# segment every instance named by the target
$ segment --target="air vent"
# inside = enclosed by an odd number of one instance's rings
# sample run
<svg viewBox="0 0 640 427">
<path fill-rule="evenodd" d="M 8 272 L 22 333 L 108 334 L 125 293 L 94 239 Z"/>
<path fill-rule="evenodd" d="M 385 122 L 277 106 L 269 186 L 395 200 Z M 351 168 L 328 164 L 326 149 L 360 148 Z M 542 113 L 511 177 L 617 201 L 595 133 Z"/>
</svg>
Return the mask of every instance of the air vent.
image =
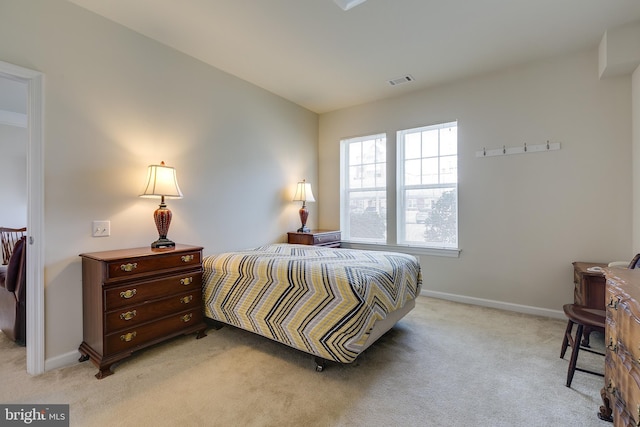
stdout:
<svg viewBox="0 0 640 427">
<path fill-rule="evenodd" d="M 389 80 L 388 83 L 392 86 L 394 86 L 406 83 L 413 82 L 414 78 L 410 75 L 407 75 L 400 77 Z"/>
</svg>

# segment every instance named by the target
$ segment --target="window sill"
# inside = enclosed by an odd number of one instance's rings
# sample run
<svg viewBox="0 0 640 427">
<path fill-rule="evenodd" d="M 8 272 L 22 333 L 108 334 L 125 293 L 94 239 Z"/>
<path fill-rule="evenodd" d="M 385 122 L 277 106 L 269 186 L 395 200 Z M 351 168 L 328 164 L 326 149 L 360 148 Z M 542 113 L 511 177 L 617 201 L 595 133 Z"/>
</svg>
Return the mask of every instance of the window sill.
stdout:
<svg viewBox="0 0 640 427">
<path fill-rule="evenodd" d="M 417 255 L 438 256 L 459 258 L 461 249 L 437 248 L 432 248 L 404 245 L 376 244 L 341 241 L 341 247 L 344 248 L 360 249 L 365 250 L 391 251 Z"/>
</svg>

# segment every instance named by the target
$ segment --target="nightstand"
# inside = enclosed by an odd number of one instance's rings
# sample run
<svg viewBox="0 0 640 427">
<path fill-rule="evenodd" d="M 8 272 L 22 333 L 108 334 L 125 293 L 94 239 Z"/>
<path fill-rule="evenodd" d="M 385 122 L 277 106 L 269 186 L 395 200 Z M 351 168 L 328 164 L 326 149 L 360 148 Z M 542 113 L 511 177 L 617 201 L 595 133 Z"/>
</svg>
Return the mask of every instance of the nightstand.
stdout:
<svg viewBox="0 0 640 427">
<path fill-rule="evenodd" d="M 80 361 L 90 360 L 100 369 L 96 376 L 99 380 L 112 374 L 111 365 L 129 356 L 134 352 L 182 334 L 197 333 L 197 339 L 205 336 L 206 325 L 203 320 L 202 285 L 202 247 L 176 244 L 175 248 L 152 249 L 148 247 L 81 254 L 83 282 L 83 341 L 79 348 L 81 355 Z"/>
<path fill-rule="evenodd" d="M 305 233 L 301 232 L 288 232 L 288 244 L 299 244 L 329 247 L 336 248 L 340 247 L 341 233 L 340 231 L 330 230 L 313 230 L 310 232 Z"/>
</svg>

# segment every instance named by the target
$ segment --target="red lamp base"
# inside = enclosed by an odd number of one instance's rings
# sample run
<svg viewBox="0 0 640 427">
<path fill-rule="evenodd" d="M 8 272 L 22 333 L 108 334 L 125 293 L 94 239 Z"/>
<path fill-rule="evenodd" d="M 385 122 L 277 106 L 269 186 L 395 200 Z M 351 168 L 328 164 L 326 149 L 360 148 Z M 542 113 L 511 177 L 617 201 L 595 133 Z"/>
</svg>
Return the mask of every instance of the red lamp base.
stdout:
<svg viewBox="0 0 640 427">
<path fill-rule="evenodd" d="M 167 238 L 167 236 L 172 217 L 172 213 L 166 206 L 164 202 L 164 196 L 158 209 L 154 213 L 154 219 L 158 233 L 159 233 L 159 239 L 150 244 L 152 248 L 158 248 L 175 247 L 175 243 Z"/>
</svg>

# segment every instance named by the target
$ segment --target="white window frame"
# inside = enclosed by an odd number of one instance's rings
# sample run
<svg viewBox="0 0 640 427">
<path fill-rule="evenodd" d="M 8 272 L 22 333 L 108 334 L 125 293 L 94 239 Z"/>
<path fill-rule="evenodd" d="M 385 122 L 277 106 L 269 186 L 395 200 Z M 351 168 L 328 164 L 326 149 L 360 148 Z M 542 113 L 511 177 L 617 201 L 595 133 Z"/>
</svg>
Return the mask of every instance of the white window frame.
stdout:
<svg viewBox="0 0 640 427">
<path fill-rule="evenodd" d="M 422 247 L 426 248 L 452 250 L 457 251 L 459 246 L 458 223 L 458 191 L 457 164 L 456 166 L 456 177 L 455 182 L 447 182 L 443 178 L 442 167 L 441 165 L 444 158 L 453 156 L 450 154 L 443 154 L 441 151 L 440 138 L 438 141 L 437 154 L 435 155 L 420 157 L 415 159 L 423 159 L 427 158 L 436 159 L 438 164 L 435 176 L 437 176 L 437 182 L 430 183 L 408 184 L 405 183 L 405 142 L 406 136 L 427 131 L 441 130 L 455 127 L 457 130 L 457 121 L 454 121 L 397 131 L 396 143 L 397 149 L 396 169 L 397 173 L 396 179 L 397 185 L 397 201 L 396 205 L 397 209 L 396 222 L 398 244 L 402 245 Z M 416 241 L 406 241 L 404 236 L 406 235 L 406 207 L 408 202 L 405 198 L 406 190 L 421 190 L 446 189 L 448 188 L 455 189 L 456 199 L 456 210 L 455 215 L 456 219 L 455 244 L 443 244 L 423 243 Z M 457 139 L 455 152 L 456 164 L 458 158 Z"/>
<path fill-rule="evenodd" d="M 350 236 L 351 232 L 350 227 L 350 207 L 351 193 L 369 191 L 376 191 L 385 192 L 385 201 L 388 190 L 388 176 L 384 186 L 379 186 L 360 188 L 356 190 L 351 190 L 349 186 L 349 146 L 353 143 L 379 139 L 383 139 L 386 146 L 387 136 L 384 132 L 376 134 L 343 139 L 340 147 L 341 153 L 340 157 L 341 161 L 340 170 L 340 214 L 341 230 L 343 234 L 343 239 L 345 238 L 353 242 L 377 245 L 384 244 L 386 240 L 384 241 L 369 239 L 357 239 Z M 388 163 L 387 158 L 388 153 L 385 148 L 385 170 Z M 388 231 L 388 224 L 385 219 L 385 226 Z M 385 240 L 387 234 L 385 231 Z"/>
<path fill-rule="evenodd" d="M 399 133 L 404 131 L 396 131 L 396 141 L 389 138 L 387 133 L 382 133 L 342 139 L 340 143 L 340 222 L 343 233 L 341 247 L 368 250 L 386 250 L 402 252 L 419 256 L 423 255 L 430 256 L 459 257 L 460 253 L 458 236 L 458 247 L 431 247 L 424 245 L 409 244 L 396 242 L 400 234 L 399 219 L 400 206 L 403 201 L 399 198 L 400 192 L 400 186 L 397 181 L 402 169 L 402 164 L 404 157 L 399 154 L 400 138 Z M 347 172 L 348 162 L 348 142 L 362 141 L 382 136 L 387 140 L 386 161 L 387 166 L 386 183 L 387 205 L 386 242 L 369 242 L 350 238 L 349 227 L 349 199 L 347 195 L 348 176 Z M 389 144 L 395 143 L 396 147 L 393 153 Z M 453 123 L 457 125 L 457 121 L 440 124 L 442 126 Z M 392 158 L 395 153 L 396 159 Z"/>
</svg>

